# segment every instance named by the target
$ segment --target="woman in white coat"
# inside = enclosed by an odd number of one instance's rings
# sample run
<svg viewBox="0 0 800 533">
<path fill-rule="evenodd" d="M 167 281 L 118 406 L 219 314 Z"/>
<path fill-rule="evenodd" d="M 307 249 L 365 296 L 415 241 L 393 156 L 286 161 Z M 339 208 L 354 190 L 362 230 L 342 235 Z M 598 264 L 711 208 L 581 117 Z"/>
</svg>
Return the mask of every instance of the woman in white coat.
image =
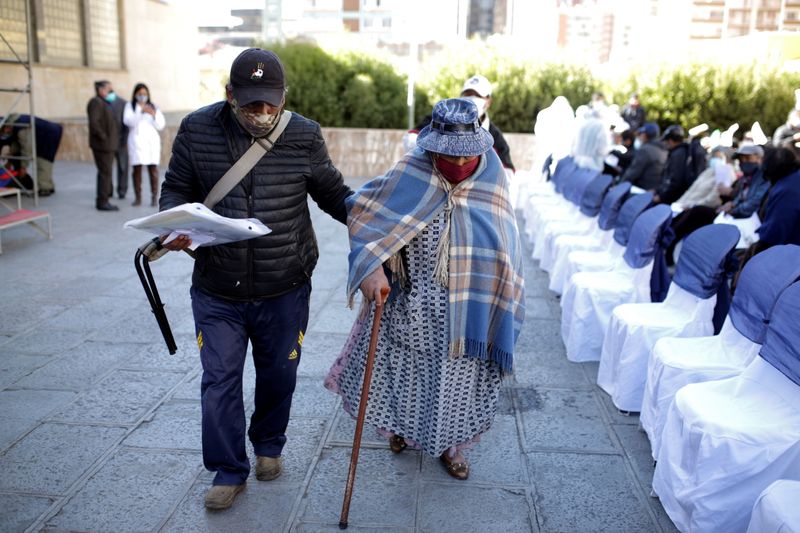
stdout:
<svg viewBox="0 0 800 533">
<path fill-rule="evenodd" d="M 151 206 L 157 206 L 159 177 L 158 166 L 160 160 L 161 146 L 161 141 L 159 133 L 165 126 L 165 119 L 163 114 L 150 100 L 149 88 L 144 83 L 140 83 L 135 86 L 132 99 L 125 107 L 123 118 L 124 124 L 129 127 L 128 144 L 128 151 L 133 169 L 133 179 L 135 199 L 132 205 L 136 206 L 141 205 L 142 173 L 142 167 L 147 166 L 152 194 Z"/>
</svg>

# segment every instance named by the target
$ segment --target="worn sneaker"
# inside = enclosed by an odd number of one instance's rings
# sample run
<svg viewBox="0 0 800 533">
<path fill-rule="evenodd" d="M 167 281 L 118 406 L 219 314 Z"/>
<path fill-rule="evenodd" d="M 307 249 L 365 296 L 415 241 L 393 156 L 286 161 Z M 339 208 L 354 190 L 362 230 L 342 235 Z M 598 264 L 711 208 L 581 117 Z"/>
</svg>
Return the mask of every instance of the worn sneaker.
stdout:
<svg viewBox="0 0 800 533">
<path fill-rule="evenodd" d="M 213 485 L 207 492 L 205 496 L 205 507 L 210 510 L 223 510 L 231 507 L 237 495 L 246 487 L 244 483 L 239 485 Z"/>
<path fill-rule="evenodd" d="M 273 480 L 280 476 L 282 472 L 282 457 L 275 457 L 257 456 L 256 469 L 256 478 L 260 481 L 268 481 Z"/>
</svg>

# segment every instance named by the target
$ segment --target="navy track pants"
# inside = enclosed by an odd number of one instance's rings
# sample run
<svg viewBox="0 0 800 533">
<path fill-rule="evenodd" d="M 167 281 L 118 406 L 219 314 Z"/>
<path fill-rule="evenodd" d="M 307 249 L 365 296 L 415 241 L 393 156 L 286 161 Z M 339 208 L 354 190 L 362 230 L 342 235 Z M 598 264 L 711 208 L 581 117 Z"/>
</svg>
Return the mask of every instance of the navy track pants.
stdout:
<svg viewBox="0 0 800 533">
<path fill-rule="evenodd" d="M 235 302 L 213 297 L 192 287 L 191 293 L 196 332 L 203 371 L 201 389 L 203 458 L 206 469 L 216 472 L 214 485 L 234 485 L 244 483 L 249 475 L 250 465 L 246 452 L 245 435 L 246 424 L 242 385 L 243 371 L 248 343 L 252 343 L 254 364 L 256 372 L 255 405 L 248 434 L 256 455 L 274 457 L 279 456 L 285 443 L 293 392 L 296 384 L 296 374 L 309 315 L 310 283 L 306 283 L 289 293 L 275 298 L 248 302 Z"/>
</svg>

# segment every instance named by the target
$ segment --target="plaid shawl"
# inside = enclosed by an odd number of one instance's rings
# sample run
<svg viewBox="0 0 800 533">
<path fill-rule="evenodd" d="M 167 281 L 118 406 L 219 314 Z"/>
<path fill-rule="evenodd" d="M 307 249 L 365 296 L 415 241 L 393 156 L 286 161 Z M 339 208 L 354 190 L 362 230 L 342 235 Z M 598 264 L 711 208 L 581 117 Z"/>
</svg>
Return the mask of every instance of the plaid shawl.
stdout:
<svg viewBox="0 0 800 533">
<path fill-rule="evenodd" d="M 403 157 L 386 175 L 373 179 L 347 200 L 351 252 L 349 258 L 348 301 L 352 304 L 355 294 L 365 277 L 386 262 L 396 265 L 401 250 L 444 209 L 449 217 L 449 229 L 441 237 L 450 251 L 440 255 L 437 270 L 444 268 L 444 283 L 449 289 L 450 357 L 468 356 L 497 362 L 505 374 L 513 369 L 513 351 L 524 317 L 524 284 L 521 249 L 513 208 L 510 202 L 506 175 L 494 150 L 488 151 L 476 175 L 453 187 L 436 172 L 428 154 L 418 148 Z"/>
</svg>

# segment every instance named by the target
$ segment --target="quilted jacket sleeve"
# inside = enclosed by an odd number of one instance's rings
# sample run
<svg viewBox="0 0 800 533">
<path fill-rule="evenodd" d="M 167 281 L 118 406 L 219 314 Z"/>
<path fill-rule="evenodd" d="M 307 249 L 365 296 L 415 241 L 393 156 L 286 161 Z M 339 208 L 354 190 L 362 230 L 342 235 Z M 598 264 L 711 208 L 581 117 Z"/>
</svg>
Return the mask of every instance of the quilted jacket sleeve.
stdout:
<svg viewBox="0 0 800 533">
<path fill-rule="evenodd" d="M 354 192 L 344 183 L 342 175 L 333 164 L 329 156 L 325 142 L 320 129 L 317 124 L 315 135 L 311 149 L 311 177 L 308 183 L 308 190 L 310 195 L 320 208 L 336 220 L 344 224 L 347 222 L 347 212 L 344 200 Z"/>
</svg>

